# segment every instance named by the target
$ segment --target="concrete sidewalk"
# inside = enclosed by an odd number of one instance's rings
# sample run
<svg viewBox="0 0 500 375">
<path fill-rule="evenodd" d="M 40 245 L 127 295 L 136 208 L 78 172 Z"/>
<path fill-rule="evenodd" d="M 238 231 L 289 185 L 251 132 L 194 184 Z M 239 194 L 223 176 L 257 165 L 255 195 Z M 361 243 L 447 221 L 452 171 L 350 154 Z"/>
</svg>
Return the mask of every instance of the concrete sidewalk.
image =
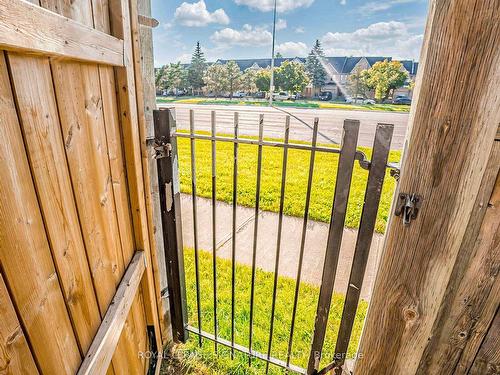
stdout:
<svg viewBox="0 0 500 375">
<path fill-rule="evenodd" d="M 301 280 L 316 285 L 320 285 L 321 281 L 329 224 L 309 220 L 307 228 Z M 283 221 L 279 274 L 295 279 L 297 271 L 303 222 L 302 218 L 284 216 Z M 258 268 L 268 271 L 274 272 L 275 262 L 278 220 L 278 213 L 261 211 L 259 218 L 256 264 Z M 252 260 L 254 223 L 254 208 L 237 206 L 236 262 L 251 266 Z M 232 205 L 217 201 L 217 256 L 226 259 L 231 259 L 232 237 Z M 357 230 L 345 228 L 343 236 L 340 257 L 335 283 L 335 291 L 346 293 L 357 234 Z M 197 197 L 198 221 L 198 243 L 201 250 L 212 252 L 212 211 L 211 200 Z M 383 236 L 379 234 L 374 234 L 370 253 L 360 297 L 369 301 L 375 276 L 377 263 L 383 242 Z M 192 199 L 190 195 L 181 194 L 182 218 L 184 246 L 193 247 L 194 243 L 192 212 Z"/>
</svg>

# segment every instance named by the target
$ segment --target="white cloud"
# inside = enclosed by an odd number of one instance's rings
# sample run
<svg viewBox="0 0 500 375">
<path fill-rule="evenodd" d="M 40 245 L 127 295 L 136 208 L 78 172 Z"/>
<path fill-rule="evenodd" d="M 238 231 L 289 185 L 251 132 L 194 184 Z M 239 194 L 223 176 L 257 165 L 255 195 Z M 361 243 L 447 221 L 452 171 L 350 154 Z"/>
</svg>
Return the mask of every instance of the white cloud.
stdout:
<svg viewBox="0 0 500 375">
<path fill-rule="evenodd" d="M 385 11 L 397 5 L 401 4 L 405 4 L 415 2 L 421 0 L 384 0 L 380 1 L 371 1 L 364 4 L 358 8 L 359 13 L 366 15 L 370 15 L 377 12 Z"/>
<path fill-rule="evenodd" d="M 277 11 L 281 12 L 285 12 L 293 10 L 298 8 L 305 7 L 309 7 L 315 0 L 277 0 Z M 274 4 L 274 0 L 234 0 L 236 4 L 241 5 L 245 5 L 249 7 L 263 12 L 267 12 L 273 10 Z"/>
<path fill-rule="evenodd" d="M 308 53 L 308 48 L 306 44 L 302 42 L 293 42 L 289 41 L 278 45 L 276 48 L 277 52 L 281 53 L 284 57 L 305 57 Z"/>
<path fill-rule="evenodd" d="M 358 29 L 352 32 L 344 33 L 334 32 L 336 33 L 329 32 L 322 37 L 322 41 L 324 45 L 325 52 L 328 56 L 343 55 L 355 55 L 392 56 L 393 58 L 408 59 L 418 59 L 423 38 L 422 34 L 411 34 L 405 24 L 397 21 L 375 23 L 365 28 Z"/>
<path fill-rule="evenodd" d="M 242 30 L 237 30 L 230 28 L 225 28 L 216 32 L 211 36 L 211 40 L 218 45 L 227 45 L 250 46 L 255 46 L 270 45 L 272 41 L 272 34 L 264 28 L 256 27 L 246 24 L 245 23 Z"/>
<path fill-rule="evenodd" d="M 213 23 L 227 25 L 230 21 L 228 16 L 222 8 L 216 10 L 212 13 L 208 11 L 204 0 L 201 0 L 196 3 L 191 3 L 183 2 L 175 11 L 175 20 L 183 25 L 193 27 L 201 27 Z"/>
<path fill-rule="evenodd" d="M 276 30 L 280 30 L 288 28 L 287 27 L 287 21 L 285 19 L 281 19 L 281 18 L 276 21 Z"/>
<path fill-rule="evenodd" d="M 175 62 L 179 62 L 184 64 L 192 62 L 191 61 L 192 55 L 189 53 L 186 53 L 182 54 L 175 59 Z"/>
<path fill-rule="evenodd" d="M 346 5 L 347 1 L 345 0 L 340 0 L 340 4 L 342 5 Z"/>
<path fill-rule="evenodd" d="M 301 26 L 294 29 L 295 33 L 299 33 L 300 34 L 305 33 L 305 28 Z"/>
</svg>

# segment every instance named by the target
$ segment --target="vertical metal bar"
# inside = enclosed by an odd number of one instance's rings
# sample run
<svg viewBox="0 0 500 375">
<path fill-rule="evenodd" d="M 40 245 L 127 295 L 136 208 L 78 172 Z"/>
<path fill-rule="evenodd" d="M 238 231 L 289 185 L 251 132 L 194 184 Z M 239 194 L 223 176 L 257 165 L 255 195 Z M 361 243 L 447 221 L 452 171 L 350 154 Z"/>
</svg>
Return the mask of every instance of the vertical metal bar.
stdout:
<svg viewBox="0 0 500 375">
<path fill-rule="evenodd" d="M 314 122 L 312 144 L 312 148 L 310 156 L 309 169 L 306 197 L 304 214 L 300 249 L 296 281 L 292 314 L 292 318 L 288 345 L 287 358 L 287 364 L 289 366 L 292 347 L 295 322 L 300 284 L 304 249 L 307 229 L 307 225 L 309 212 L 310 198 L 312 186 L 316 146 L 317 140 L 319 118 L 315 118 Z"/>
<path fill-rule="evenodd" d="M 315 327 L 307 371 L 308 375 L 318 368 L 324 341 L 328 317 L 330 309 L 333 290 L 341 245 L 350 188 L 356 151 L 357 142 L 359 131 L 359 121 L 355 120 L 345 120 L 344 122 L 341 151 L 339 159 L 337 176 L 327 244 L 320 291 L 315 321 Z"/>
<path fill-rule="evenodd" d="M 238 165 L 238 144 L 239 143 L 235 142 L 233 148 L 234 157 L 233 172 L 233 204 L 232 233 L 232 290 L 231 313 L 231 343 L 234 347 L 234 338 L 235 316 L 235 293 L 236 259 L 236 224 L 237 202 L 237 187 Z M 234 112 L 234 136 L 235 140 L 238 139 L 238 127 L 239 119 L 238 112 Z M 231 348 L 231 359 L 235 358 L 234 357 L 234 348 Z"/>
<path fill-rule="evenodd" d="M 285 131 L 283 155 L 282 173 L 280 197 L 279 215 L 278 226 L 277 239 L 274 274 L 273 291 L 270 328 L 267 355 L 267 359 L 269 360 L 271 353 L 273 334 L 277 287 L 280 255 L 281 245 L 281 240 L 283 217 L 285 193 L 287 168 L 288 150 L 287 146 L 289 139 L 290 116 L 286 116 Z M 266 362 L 266 374 L 268 373 L 269 367 L 269 362 Z"/>
<path fill-rule="evenodd" d="M 213 294 L 214 312 L 214 336 L 217 340 L 218 335 L 217 312 L 217 258 L 216 249 L 217 251 L 216 240 L 216 141 L 212 139 L 211 144 L 212 168 L 212 244 L 213 258 L 212 256 L 213 264 L 213 286 L 214 290 Z M 211 111 L 211 133 L 212 137 L 216 137 L 216 115 L 215 111 Z M 214 341 L 214 349 L 217 354 L 217 341 Z"/>
<path fill-rule="evenodd" d="M 184 266 L 181 214 L 177 148 L 176 138 L 170 135 L 176 132 L 175 113 L 171 108 L 163 110 L 153 110 L 155 138 L 157 143 L 166 147 L 170 144 L 171 150 L 165 156 L 157 159 L 159 191 L 164 244 L 171 318 L 174 342 L 186 342 L 188 338 L 187 323 L 187 307 Z"/>
<path fill-rule="evenodd" d="M 200 335 L 198 335 L 199 345 L 202 345 L 201 331 L 202 333 L 201 308 L 200 288 L 199 271 L 199 259 L 198 238 L 197 215 L 197 206 L 196 183 L 196 167 L 195 144 L 195 138 L 190 138 L 191 148 L 191 170 L 192 192 L 192 205 L 193 219 L 194 241 L 195 267 L 196 290 L 197 308 L 197 313 L 198 327 Z M 194 136 L 194 112 L 191 108 L 190 113 L 190 134 Z"/>
<path fill-rule="evenodd" d="M 341 374 L 341 366 L 344 362 L 347 352 L 360 295 L 363 280 L 365 272 L 377 216 L 390 148 L 393 131 L 393 125 L 389 124 L 378 124 L 376 130 L 372 156 L 360 224 L 358 232 L 353 260 L 346 297 L 335 350 L 335 359 L 339 361 L 336 370 L 336 374 Z"/>
<path fill-rule="evenodd" d="M 253 350 L 252 349 L 253 326 L 254 304 L 255 281 L 256 269 L 256 258 L 258 234 L 260 199 L 261 182 L 262 160 L 262 144 L 259 144 L 258 149 L 257 171 L 256 184 L 255 209 L 254 216 L 253 250 L 252 257 L 252 268 L 251 285 L 250 308 L 249 337 L 249 351 Z M 264 116 L 262 113 L 259 117 L 259 142 L 263 141 L 263 122 Z M 252 357 L 249 355 L 249 364 L 251 364 Z"/>
</svg>

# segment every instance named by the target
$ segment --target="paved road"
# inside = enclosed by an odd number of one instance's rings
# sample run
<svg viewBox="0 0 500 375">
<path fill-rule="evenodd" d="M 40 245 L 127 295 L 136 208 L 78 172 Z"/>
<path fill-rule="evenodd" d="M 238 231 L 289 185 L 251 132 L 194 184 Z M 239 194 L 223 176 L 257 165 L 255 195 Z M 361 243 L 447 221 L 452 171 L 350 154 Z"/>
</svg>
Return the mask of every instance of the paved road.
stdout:
<svg viewBox="0 0 500 375">
<path fill-rule="evenodd" d="M 189 109 L 195 110 L 195 129 L 210 131 L 210 121 L 211 111 L 216 111 L 216 120 L 217 132 L 231 134 L 233 133 L 233 115 L 235 111 L 239 112 L 240 135 L 258 135 L 258 118 L 260 113 L 264 114 L 264 137 L 283 138 L 285 119 L 287 112 L 291 115 L 290 132 L 290 138 L 296 140 L 310 141 L 312 137 L 312 125 L 315 117 L 319 117 L 319 132 L 325 136 L 319 136 L 318 142 L 325 143 L 330 143 L 329 139 L 338 143 L 341 138 L 342 126 L 344 119 L 355 119 L 360 121 L 360 128 L 359 145 L 371 147 L 373 143 L 376 123 L 390 123 L 395 125 L 393 140 L 391 145 L 391 149 L 402 149 L 409 115 L 404 113 L 369 111 L 355 111 L 332 109 L 286 108 L 276 108 L 252 106 L 203 105 L 173 103 L 159 104 L 159 107 L 175 107 L 177 116 L 177 125 L 179 129 L 189 129 Z M 296 119 L 301 119 L 305 124 Z"/>
</svg>

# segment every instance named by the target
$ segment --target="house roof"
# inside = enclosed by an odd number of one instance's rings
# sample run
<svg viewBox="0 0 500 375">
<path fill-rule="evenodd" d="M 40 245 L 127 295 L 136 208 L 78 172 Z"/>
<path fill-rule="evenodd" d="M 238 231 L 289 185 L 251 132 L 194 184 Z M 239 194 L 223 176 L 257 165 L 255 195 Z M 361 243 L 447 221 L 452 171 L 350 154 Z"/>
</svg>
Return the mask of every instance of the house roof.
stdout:
<svg viewBox="0 0 500 375">
<path fill-rule="evenodd" d="M 230 61 L 235 61 L 242 71 L 252 67 L 255 63 L 259 68 L 266 68 L 271 66 L 271 59 L 270 58 L 266 59 L 242 59 L 230 60 L 220 59 L 215 62 L 217 63 L 224 64 Z M 275 66 L 278 67 L 285 61 L 291 61 L 298 60 L 303 63 L 305 63 L 306 58 L 293 57 L 289 58 L 275 58 Z"/>
<path fill-rule="evenodd" d="M 372 66 L 377 62 L 387 60 L 392 62 L 393 57 L 373 56 L 360 56 L 356 57 L 339 56 L 335 57 L 326 57 L 326 59 L 332 66 L 338 74 L 350 74 L 361 59 L 365 58 L 370 66 Z M 266 68 L 271 66 L 271 58 L 263 59 L 237 59 L 233 60 L 221 59 L 217 60 L 216 63 L 224 64 L 230 61 L 235 61 L 242 71 L 252 67 Z M 410 75 L 416 75 L 418 68 L 418 62 L 411 60 L 399 60 Z M 305 63 L 306 59 L 301 57 L 290 57 L 286 58 L 275 58 L 275 66 L 278 67 L 285 61 L 298 61 Z"/>
</svg>

